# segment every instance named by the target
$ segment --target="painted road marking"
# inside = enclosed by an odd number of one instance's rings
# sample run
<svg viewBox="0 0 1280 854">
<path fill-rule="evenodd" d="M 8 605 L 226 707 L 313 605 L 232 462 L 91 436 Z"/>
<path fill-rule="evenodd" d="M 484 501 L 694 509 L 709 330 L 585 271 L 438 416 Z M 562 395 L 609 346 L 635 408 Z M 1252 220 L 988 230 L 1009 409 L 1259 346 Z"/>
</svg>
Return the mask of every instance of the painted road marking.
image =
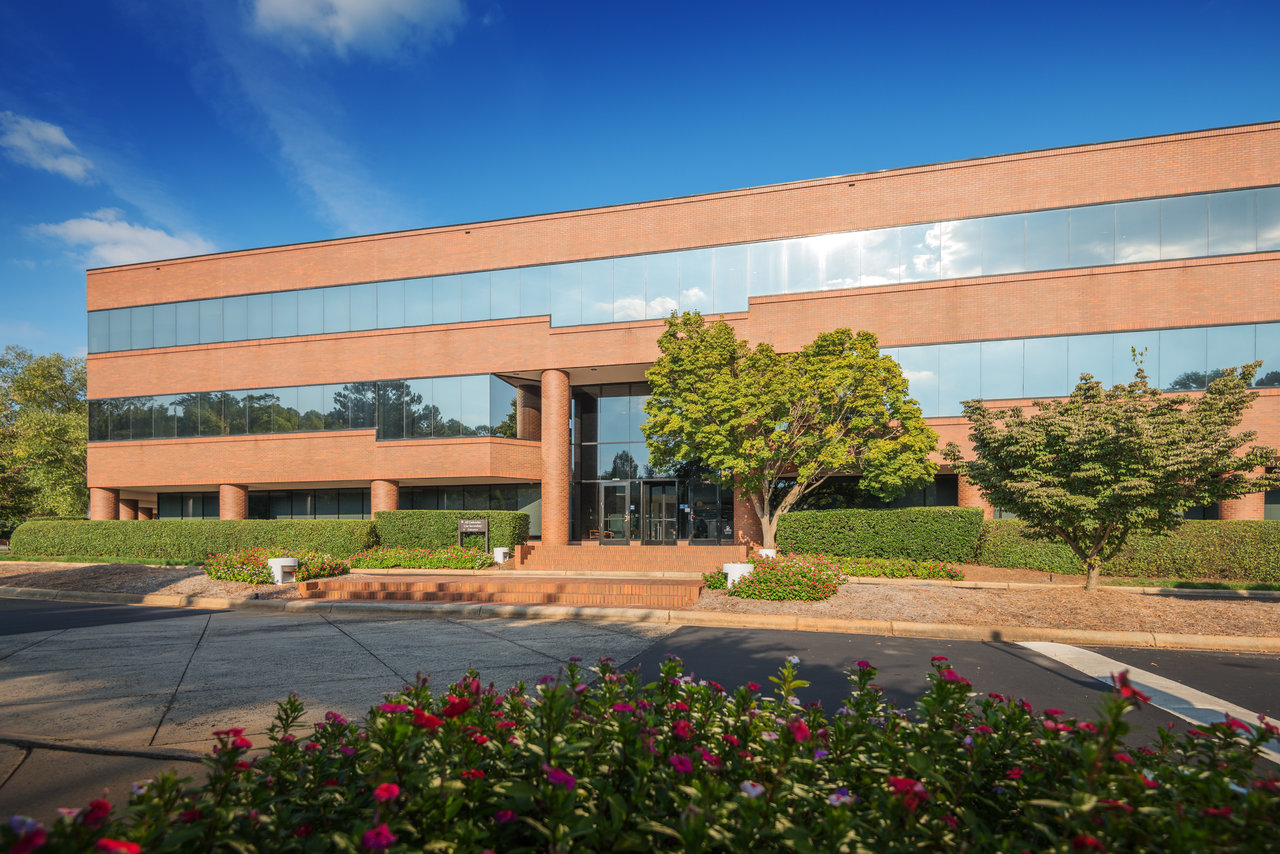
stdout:
<svg viewBox="0 0 1280 854">
<path fill-rule="evenodd" d="M 1162 676 L 1138 669 L 1095 652 L 1066 644 L 1047 642 L 1021 642 L 1019 645 L 1059 662 L 1108 685 L 1113 685 L 1112 675 L 1127 670 L 1132 685 L 1151 697 L 1150 703 L 1196 726 L 1206 726 L 1224 721 L 1227 715 L 1254 726 L 1258 724 L 1259 714 Z M 1280 750 L 1264 747 L 1260 752 L 1272 761 L 1280 765 Z M 1267 717 L 1265 721 L 1280 727 L 1280 721 Z M 1269 744 L 1280 746 L 1280 742 L 1273 738 Z"/>
</svg>

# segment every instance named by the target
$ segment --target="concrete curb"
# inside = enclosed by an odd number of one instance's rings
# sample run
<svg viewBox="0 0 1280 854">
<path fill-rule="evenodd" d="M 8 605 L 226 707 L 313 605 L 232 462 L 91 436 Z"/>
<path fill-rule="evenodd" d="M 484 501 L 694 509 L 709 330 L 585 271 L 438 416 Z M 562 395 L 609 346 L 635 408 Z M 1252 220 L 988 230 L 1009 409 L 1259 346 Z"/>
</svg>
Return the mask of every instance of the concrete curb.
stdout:
<svg viewBox="0 0 1280 854">
<path fill-rule="evenodd" d="M 31 750 L 47 750 L 108 756 L 121 756 L 185 762 L 199 763 L 209 756 L 208 752 L 175 748 L 137 747 L 128 747 L 109 745 L 98 742 L 69 739 L 51 739 L 47 737 L 10 733 L 0 731 L 0 744 Z"/>
<path fill-rule="evenodd" d="M 852 620 L 794 615 L 763 615 L 726 612 L 575 606 L 313 600 L 264 600 L 154 594 L 99 593 L 28 588 L 0 587 L 0 598 L 27 599 L 144 606 L 288 613 L 401 615 L 428 618 L 504 618 L 562 620 L 568 619 L 726 628 L 767 629 L 994 642 L 1046 641 L 1094 646 L 1280 653 L 1280 637 L 1258 637 L 1085 630 L 1065 628 L 969 625 L 896 621 Z"/>
</svg>

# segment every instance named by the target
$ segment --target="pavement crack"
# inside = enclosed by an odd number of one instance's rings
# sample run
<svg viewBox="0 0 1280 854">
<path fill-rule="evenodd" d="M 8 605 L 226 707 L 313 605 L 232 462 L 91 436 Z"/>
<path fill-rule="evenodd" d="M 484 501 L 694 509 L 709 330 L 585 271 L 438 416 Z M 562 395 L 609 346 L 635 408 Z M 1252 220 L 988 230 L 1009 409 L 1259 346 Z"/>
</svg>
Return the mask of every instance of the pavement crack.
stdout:
<svg viewBox="0 0 1280 854">
<path fill-rule="evenodd" d="M 30 748 L 22 747 L 23 753 L 20 759 L 13 766 L 0 782 L 0 790 L 12 780 L 19 770 L 31 755 L 33 751 Z"/>
<path fill-rule="evenodd" d="M 194 646 L 186 664 L 168 700 L 152 735 L 147 744 L 149 746 L 154 746 L 155 741 L 176 699 L 178 693 L 184 681 L 191 664 L 201 645 L 210 625 L 213 614 L 208 614 L 206 618 L 206 622 L 199 638 Z"/>
<path fill-rule="evenodd" d="M 0 656 L 0 661 L 3 661 L 14 655 L 29 649 L 66 632 L 68 630 L 64 629 L 52 633 L 44 637 L 34 640 L 22 647 Z"/>
<path fill-rule="evenodd" d="M 349 639 L 373 658 L 381 664 L 391 673 L 401 680 L 406 684 L 411 684 L 414 680 L 406 677 L 380 657 L 374 651 L 348 632 L 339 624 L 331 620 L 328 615 L 320 615 L 324 621 Z"/>
</svg>

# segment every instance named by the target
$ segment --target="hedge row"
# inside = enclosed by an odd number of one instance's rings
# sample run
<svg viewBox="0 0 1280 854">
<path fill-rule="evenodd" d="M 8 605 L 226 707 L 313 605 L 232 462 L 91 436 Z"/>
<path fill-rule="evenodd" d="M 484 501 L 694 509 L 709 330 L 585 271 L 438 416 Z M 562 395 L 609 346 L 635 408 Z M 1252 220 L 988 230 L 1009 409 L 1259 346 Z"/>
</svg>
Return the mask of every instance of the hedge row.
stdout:
<svg viewBox="0 0 1280 854">
<path fill-rule="evenodd" d="M 500 547 L 511 548 L 527 542 L 529 533 L 529 517 L 526 513 L 514 511 L 397 510 L 376 512 L 375 519 L 381 545 L 390 547 L 427 548 L 443 548 L 457 545 L 458 521 L 464 519 L 489 519 L 489 545 L 491 549 Z M 463 545 L 484 548 L 484 535 L 464 536 Z"/>
<path fill-rule="evenodd" d="M 1134 536 L 1107 568 L 1108 576 L 1195 579 L 1215 579 L 1233 582 L 1264 583 L 1280 582 L 1280 521 L 1224 521 L 1188 520 L 1168 534 Z M 1023 535 L 1023 523 L 1016 520 L 988 520 L 983 523 L 977 556 L 978 564 L 999 567 L 1024 567 L 1068 574 L 1083 572 L 1081 563 L 1064 544 L 1031 540 Z"/>
<path fill-rule="evenodd" d="M 946 507 L 923 507 L 888 510 L 848 509 L 844 510 L 795 511 L 783 515 L 779 520 L 776 538 L 779 550 L 784 552 L 815 553 L 852 557 L 901 558 L 965 563 L 971 562 L 977 550 L 982 524 L 982 510 L 974 508 Z"/>
<path fill-rule="evenodd" d="M 36 556 L 102 556 L 201 563 L 212 554 L 259 547 L 270 547 L 326 553 L 343 559 L 377 543 L 375 525 L 372 521 L 350 520 L 213 520 L 95 521 L 78 520 L 74 521 L 28 521 L 16 530 L 11 541 L 13 554 Z"/>
</svg>

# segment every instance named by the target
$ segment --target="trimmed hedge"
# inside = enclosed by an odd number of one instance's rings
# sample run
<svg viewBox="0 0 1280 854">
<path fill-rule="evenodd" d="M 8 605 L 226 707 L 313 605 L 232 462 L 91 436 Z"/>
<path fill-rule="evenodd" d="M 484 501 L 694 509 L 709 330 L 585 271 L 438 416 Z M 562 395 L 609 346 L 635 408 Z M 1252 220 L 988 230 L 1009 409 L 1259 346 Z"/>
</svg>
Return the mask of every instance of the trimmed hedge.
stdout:
<svg viewBox="0 0 1280 854">
<path fill-rule="evenodd" d="M 490 548 L 512 548 L 527 541 L 529 532 L 529 514 L 517 511 L 395 510 L 374 513 L 380 545 L 391 547 L 424 548 L 436 549 L 456 546 L 458 521 L 464 519 L 489 519 Z M 484 535 L 464 536 L 464 545 L 475 548 L 484 548 Z"/>
<path fill-rule="evenodd" d="M 903 558 L 963 563 L 971 561 L 977 549 L 982 523 L 982 510 L 975 508 L 943 507 L 922 507 L 884 510 L 849 509 L 843 510 L 796 511 L 781 515 L 776 534 L 778 550 L 799 553 L 816 553 L 852 557 Z"/>
<path fill-rule="evenodd" d="M 209 555 L 257 547 L 318 552 L 345 558 L 378 543 L 375 522 L 357 520 L 177 520 L 132 521 L 27 521 L 16 530 L 11 541 L 13 554 L 31 556 L 92 556 L 183 561 L 194 564 L 203 562 Z"/>
<path fill-rule="evenodd" d="M 1116 577 L 1211 579 L 1233 582 L 1280 583 L 1280 521 L 1228 521 L 1188 520 L 1168 534 L 1134 536 L 1107 569 L 1106 575 Z M 1025 567 L 1069 574 L 1083 572 L 1081 564 L 1064 544 L 1031 540 L 1022 535 L 1023 522 L 1015 520 L 988 520 L 983 523 L 978 552 L 978 563 L 999 567 Z"/>
</svg>

